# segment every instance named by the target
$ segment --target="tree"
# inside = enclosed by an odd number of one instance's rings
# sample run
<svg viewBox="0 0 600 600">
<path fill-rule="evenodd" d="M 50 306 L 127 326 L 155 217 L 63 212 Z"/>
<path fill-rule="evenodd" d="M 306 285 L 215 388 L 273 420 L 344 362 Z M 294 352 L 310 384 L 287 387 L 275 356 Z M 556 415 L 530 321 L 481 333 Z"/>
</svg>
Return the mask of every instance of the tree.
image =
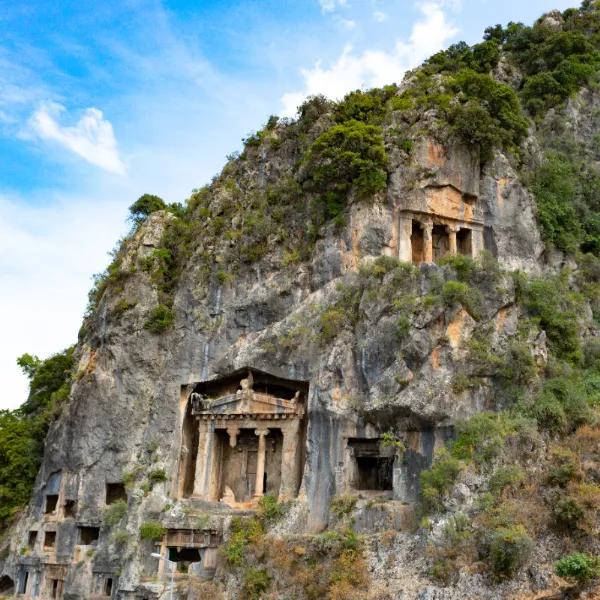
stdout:
<svg viewBox="0 0 600 600">
<path fill-rule="evenodd" d="M 152 213 L 157 211 L 166 209 L 167 207 L 166 203 L 158 196 L 149 194 L 144 194 L 137 199 L 129 208 L 130 218 L 136 225 L 142 222 Z"/>
</svg>

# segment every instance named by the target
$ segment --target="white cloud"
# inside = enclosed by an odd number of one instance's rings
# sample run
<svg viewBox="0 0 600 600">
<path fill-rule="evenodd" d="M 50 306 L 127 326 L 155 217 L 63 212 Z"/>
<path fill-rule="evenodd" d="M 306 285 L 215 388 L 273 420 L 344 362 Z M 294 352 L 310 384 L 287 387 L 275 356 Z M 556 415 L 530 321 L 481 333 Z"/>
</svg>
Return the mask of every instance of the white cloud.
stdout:
<svg viewBox="0 0 600 600">
<path fill-rule="evenodd" d="M 373 18 L 378 22 L 384 22 L 387 18 L 387 14 L 381 11 L 374 11 L 373 14 Z"/>
<path fill-rule="evenodd" d="M 335 11 L 337 7 L 341 7 L 347 5 L 347 0 L 319 0 L 319 3 L 323 12 L 326 13 Z"/>
<path fill-rule="evenodd" d="M 123 203 L 97 198 L 84 200 L 66 197 L 50 200 L 46 205 L 26 205 L 23 201 L 0 196 L 0 278 L 1 300 L 0 324 L 3 342 L 0 346 L 0 363 L 3 379 L 3 391 L 0 397 L 0 408 L 14 408 L 23 402 L 27 395 L 28 382 L 16 364 L 16 358 L 26 352 L 45 357 L 76 342 L 91 283 L 91 274 L 103 270 L 109 261 L 107 252 L 125 228 Z"/>
<path fill-rule="evenodd" d="M 81 157 L 88 162 L 109 172 L 123 175 L 126 167 L 120 158 L 115 137 L 111 123 L 104 118 L 102 111 L 94 107 L 86 109 L 75 125 L 71 126 L 63 126 L 59 121 L 62 114 L 66 112 L 65 107 L 55 102 L 47 102 L 37 109 L 29 121 L 29 126 L 34 135 L 43 140 L 56 142 L 65 148 Z"/>
<path fill-rule="evenodd" d="M 444 3 L 437 1 L 429 1 L 418 5 L 422 15 L 421 19 L 414 24 L 407 42 L 399 38 L 391 50 L 366 50 L 359 54 L 354 54 L 352 45 L 346 45 L 338 59 L 329 67 L 324 67 L 322 61 L 318 61 L 313 68 L 300 70 L 304 81 L 304 90 L 289 92 L 282 96 L 282 115 L 293 116 L 305 97 L 318 94 L 337 99 L 354 89 L 380 86 L 400 81 L 406 71 L 416 66 L 426 58 L 442 48 L 459 32 L 448 20 L 444 10 Z"/>
</svg>

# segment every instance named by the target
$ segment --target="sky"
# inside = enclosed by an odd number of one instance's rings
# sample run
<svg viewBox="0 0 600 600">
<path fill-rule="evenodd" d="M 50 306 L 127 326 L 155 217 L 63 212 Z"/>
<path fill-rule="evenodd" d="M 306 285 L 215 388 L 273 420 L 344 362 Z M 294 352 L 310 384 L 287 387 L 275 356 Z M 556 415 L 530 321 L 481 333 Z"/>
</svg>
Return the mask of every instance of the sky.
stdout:
<svg viewBox="0 0 600 600">
<path fill-rule="evenodd" d="M 44 358 L 75 343 L 94 275 L 104 270 L 110 260 L 108 253 L 128 230 L 128 207 L 143 193 L 157 194 L 169 202 L 182 201 L 219 171 L 229 154 L 241 148 L 241 139 L 262 126 L 271 114 L 292 117 L 305 96 L 320 93 L 337 99 L 349 91 L 401 81 L 403 73 L 436 51 L 460 40 L 477 44 L 486 26 L 513 21 L 531 23 L 543 12 L 578 5 L 578 0 L 266 0 L 262 1 L 192 0 L 93 0 L 0 0 L 0 376 L 0 408 L 15 408 L 27 398 L 27 381 L 16 365 L 16 358 L 27 351 Z"/>
</svg>

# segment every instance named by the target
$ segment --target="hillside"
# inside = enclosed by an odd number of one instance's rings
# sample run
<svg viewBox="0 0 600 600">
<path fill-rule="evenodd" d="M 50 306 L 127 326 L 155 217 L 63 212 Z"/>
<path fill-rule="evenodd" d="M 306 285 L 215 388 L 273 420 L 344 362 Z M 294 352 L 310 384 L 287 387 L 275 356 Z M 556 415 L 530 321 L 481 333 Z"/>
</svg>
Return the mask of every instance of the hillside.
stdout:
<svg viewBox="0 0 600 600">
<path fill-rule="evenodd" d="M 117 245 L 107 271 L 97 277 L 76 346 L 43 361 L 25 354 L 18 361 L 31 380 L 30 398 L 18 411 L 0 413 L 0 521 L 4 530 L 0 563 L 0 593 L 69 598 L 176 598 L 413 599 L 426 600 L 597 597 L 600 572 L 600 322 L 600 2 L 584 1 L 581 8 L 545 14 L 532 27 L 513 23 L 488 28 L 480 45 L 457 44 L 434 56 L 395 85 L 350 93 L 341 102 L 309 97 L 293 120 L 270 118 L 206 187 L 194 191 L 183 204 L 169 204 L 148 193 L 131 205 L 132 232 Z"/>
</svg>

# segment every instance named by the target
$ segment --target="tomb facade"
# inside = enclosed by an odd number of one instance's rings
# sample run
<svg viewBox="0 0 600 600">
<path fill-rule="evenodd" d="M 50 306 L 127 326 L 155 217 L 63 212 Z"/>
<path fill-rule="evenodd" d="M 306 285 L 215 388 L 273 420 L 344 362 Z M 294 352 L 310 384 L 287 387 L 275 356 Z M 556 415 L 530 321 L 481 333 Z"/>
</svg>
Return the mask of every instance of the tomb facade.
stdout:
<svg viewBox="0 0 600 600">
<path fill-rule="evenodd" d="M 308 388 L 307 382 L 282 379 L 255 369 L 243 369 L 225 377 L 186 386 L 182 390 L 183 405 L 182 444 L 178 493 L 180 497 L 191 497 L 209 501 L 219 501 L 233 508 L 251 507 L 267 492 L 283 500 L 295 497 L 299 489 L 304 457 L 304 426 L 305 404 Z"/>
<path fill-rule="evenodd" d="M 479 164 L 478 157 L 471 156 L 465 149 L 458 147 L 447 148 L 430 140 L 424 140 L 415 153 L 419 155 L 419 164 L 425 166 L 426 176 L 420 178 L 420 185 L 396 201 L 394 209 L 398 259 L 416 264 L 434 262 L 448 255 L 463 254 L 474 258 L 490 244 L 486 242 L 483 210 L 479 202 Z"/>
</svg>

